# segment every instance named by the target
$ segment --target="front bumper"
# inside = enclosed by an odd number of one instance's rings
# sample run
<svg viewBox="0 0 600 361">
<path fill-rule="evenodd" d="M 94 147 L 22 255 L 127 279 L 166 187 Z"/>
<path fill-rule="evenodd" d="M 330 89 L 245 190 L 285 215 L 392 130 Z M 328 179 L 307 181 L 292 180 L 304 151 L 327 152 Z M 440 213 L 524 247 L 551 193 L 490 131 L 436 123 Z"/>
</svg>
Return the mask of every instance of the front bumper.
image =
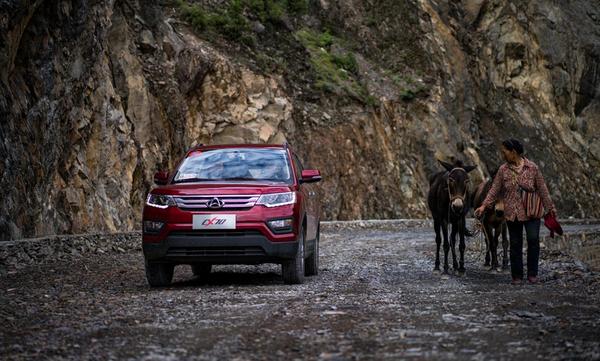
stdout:
<svg viewBox="0 0 600 361">
<path fill-rule="evenodd" d="M 297 240 L 290 242 L 272 242 L 259 231 L 247 230 L 223 231 L 187 231 L 170 232 L 162 241 L 150 243 L 143 242 L 143 250 L 146 260 L 159 262 L 190 263 L 237 264 L 280 263 L 284 260 L 294 258 L 297 252 L 298 244 Z"/>
</svg>

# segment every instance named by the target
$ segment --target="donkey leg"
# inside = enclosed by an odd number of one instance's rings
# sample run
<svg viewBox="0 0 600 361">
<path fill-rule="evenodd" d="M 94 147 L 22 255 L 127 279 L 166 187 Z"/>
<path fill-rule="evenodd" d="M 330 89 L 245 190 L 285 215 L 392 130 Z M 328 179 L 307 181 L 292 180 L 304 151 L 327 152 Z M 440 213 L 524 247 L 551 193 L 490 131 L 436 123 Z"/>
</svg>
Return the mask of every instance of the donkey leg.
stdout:
<svg viewBox="0 0 600 361">
<path fill-rule="evenodd" d="M 483 227 L 484 235 L 486 250 L 485 261 L 484 266 L 489 266 L 490 264 L 490 242 L 489 235 L 490 229 L 484 218 L 483 223 Z"/>
<path fill-rule="evenodd" d="M 490 266 L 492 262 L 492 255 L 493 233 L 493 229 L 488 223 L 484 224 L 484 233 L 485 231 L 484 237 L 486 240 L 486 260 L 484 266 Z M 489 271 L 492 268 L 488 268 Z"/>
<path fill-rule="evenodd" d="M 444 259 L 444 273 L 447 274 L 449 266 L 448 265 L 448 254 L 450 246 L 449 247 L 448 236 L 448 222 L 444 219 L 441 223 L 443 239 Z"/>
<path fill-rule="evenodd" d="M 493 239 L 491 244 L 492 256 L 492 260 L 491 269 L 495 271 L 498 267 L 498 255 L 497 253 L 498 241 L 500 233 L 500 229 L 499 227 L 495 227 L 493 231 L 494 231 L 494 234 Z"/>
<path fill-rule="evenodd" d="M 456 241 L 456 237 L 458 230 L 460 222 L 460 221 L 452 224 L 452 228 L 450 245 L 452 253 L 453 263 L 453 268 L 455 271 L 458 270 L 458 264 L 457 260 L 455 247 Z"/>
<path fill-rule="evenodd" d="M 507 235 L 507 225 L 504 221 L 501 226 L 502 240 L 503 253 L 502 264 L 502 269 L 504 270 L 508 269 L 508 264 L 509 260 L 508 255 L 508 249 L 509 243 Z"/>
<path fill-rule="evenodd" d="M 459 232 L 459 250 L 460 254 L 459 267 L 458 272 L 459 270 L 459 275 L 464 275 L 465 271 L 464 262 L 464 254 L 466 246 L 465 245 L 465 238 L 466 220 L 463 218 L 461 221 L 461 226 L 462 226 Z"/>
<path fill-rule="evenodd" d="M 435 263 L 434 272 L 439 272 L 440 270 L 440 259 L 441 237 L 441 223 L 439 219 L 434 219 L 434 228 L 436 236 L 435 238 L 436 244 L 436 256 Z"/>
</svg>

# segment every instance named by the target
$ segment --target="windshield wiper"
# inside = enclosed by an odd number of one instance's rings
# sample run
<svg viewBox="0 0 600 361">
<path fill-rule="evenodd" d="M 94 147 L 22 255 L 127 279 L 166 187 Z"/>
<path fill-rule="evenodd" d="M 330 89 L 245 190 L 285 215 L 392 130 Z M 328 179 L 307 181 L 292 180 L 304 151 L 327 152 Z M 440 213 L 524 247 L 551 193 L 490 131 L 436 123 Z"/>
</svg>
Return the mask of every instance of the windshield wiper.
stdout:
<svg viewBox="0 0 600 361">
<path fill-rule="evenodd" d="M 219 179 L 222 180 L 228 181 L 243 180 L 252 181 L 256 181 L 257 179 L 249 177 L 230 177 L 226 178 Z"/>
<path fill-rule="evenodd" d="M 202 178 L 184 178 L 186 179 L 176 180 L 175 179 L 174 183 L 184 183 L 192 182 L 211 181 L 216 179 Z"/>
</svg>

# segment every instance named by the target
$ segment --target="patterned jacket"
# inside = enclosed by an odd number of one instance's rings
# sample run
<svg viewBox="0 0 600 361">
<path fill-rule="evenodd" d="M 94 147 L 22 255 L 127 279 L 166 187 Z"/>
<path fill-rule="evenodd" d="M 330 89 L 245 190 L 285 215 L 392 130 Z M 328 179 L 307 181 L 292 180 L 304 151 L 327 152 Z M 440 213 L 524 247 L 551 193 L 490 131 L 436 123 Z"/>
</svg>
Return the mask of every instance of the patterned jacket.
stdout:
<svg viewBox="0 0 600 361">
<path fill-rule="evenodd" d="M 505 216 L 508 221 L 527 221 L 528 219 L 525 214 L 525 210 L 523 205 L 519 186 L 529 190 L 535 190 L 540 196 L 546 212 L 555 211 L 555 207 L 551 199 L 543 177 L 537 165 L 533 162 L 523 157 L 524 163 L 522 168 L 519 174 L 508 164 L 504 163 L 499 169 L 495 177 L 491 188 L 483 203 L 484 208 L 491 208 L 500 195 L 504 195 Z"/>
</svg>

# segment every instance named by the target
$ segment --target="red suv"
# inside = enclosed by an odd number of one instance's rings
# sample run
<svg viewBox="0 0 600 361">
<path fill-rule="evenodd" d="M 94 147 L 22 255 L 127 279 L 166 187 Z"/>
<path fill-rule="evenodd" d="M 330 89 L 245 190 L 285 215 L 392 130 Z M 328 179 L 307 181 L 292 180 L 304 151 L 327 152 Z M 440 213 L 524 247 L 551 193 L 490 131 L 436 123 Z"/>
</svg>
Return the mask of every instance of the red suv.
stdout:
<svg viewBox="0 0 600 361">
<path fill-rule="evenodd" d="M 151 286 L 166 286 L 171 283 L 174 266 L 180 264 L 190 264 L 195 275 L 201 276 L 210 273 L 213 264 L 243 264 L 276 263 L 282 264 L 283 281 L 287 283 L 302 283 L 305 275 L 317 275 L 319 262 L 319 226 L 321 210 L 314 183 L 321 180 L 320 172 L 316 170 L 304 170 L 298 158 L 288 146 L 284 145 L 240 145 L 198 146 L 188 151 L 173 173 L 157 172 L 154 179 L 158 186 L 149 193 L 143 212 L 143 247 L 147 280 Z"/>
</svg>

